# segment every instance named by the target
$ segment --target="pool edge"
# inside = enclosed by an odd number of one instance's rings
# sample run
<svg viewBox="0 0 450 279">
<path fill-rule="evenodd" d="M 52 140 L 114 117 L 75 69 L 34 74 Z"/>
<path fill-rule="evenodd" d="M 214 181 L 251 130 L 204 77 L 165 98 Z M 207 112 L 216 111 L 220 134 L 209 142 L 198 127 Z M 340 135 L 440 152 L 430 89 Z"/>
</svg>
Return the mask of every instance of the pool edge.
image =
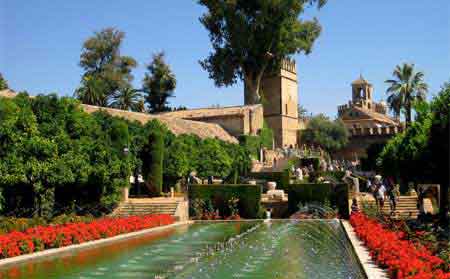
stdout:
<svg viewBox="0 0 450 279">
<path fill-rule="evenodd" d="M 346 220 L 339 219 L 344 231 L 347 238 L 351 244 L 352 248 L 355 253 L 358 260 L 365 274 L 367 279 L 389 279 L 389 278 L 385 270 L 382 269 L 373 262 L 370 256 L 369 251 L 364 245 L 362 241 L 357 237 L 350 223 Z"/>
<path fill-rule="evenodd" d="M 168 225 L 151 228 L 129 233 L 119 235 L 112 237 L 91 241 L 79 244 L 72 245 L 58 248 L 54 248 L 29 254 L 22 255 L 14 257 L 2 259 L 0 261 L 0 269 L 11 265 L 25 262 L 38 259 L 43 257 L 52 256 L 62 253 L 66 253 L 72 251 L 88 248 L 101 245 L 107 244 L 115 241 L 128 239 L 141 236 L 150 233 L 172 228 L 182 225 L 190 224 L 194 223 L 189 220 L 187 221 L 182 221 L 178 222 Z"/>
</svg>

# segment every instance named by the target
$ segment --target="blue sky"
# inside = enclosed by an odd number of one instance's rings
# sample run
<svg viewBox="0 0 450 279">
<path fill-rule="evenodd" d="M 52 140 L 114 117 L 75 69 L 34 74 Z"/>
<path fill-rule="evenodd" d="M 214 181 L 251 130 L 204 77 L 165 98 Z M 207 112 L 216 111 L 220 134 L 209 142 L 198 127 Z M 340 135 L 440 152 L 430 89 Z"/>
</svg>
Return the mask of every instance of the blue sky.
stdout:
<svg viewBox="0 0 450 279">
<path fill-rule="evenodd" d="M 242 83 L 226 88 L 217 88 L 198 64 L 198 60 L 206 57 L 211 49 L 208 34 L 197 20 L 204 10 L 195 1 L 183 0 L 119 0 L 115 1 L 99 0 L 58 1 L 42 0 L 0 0 L 0 71 L 9 82 L 10 87 L 16 90 L 26 90 L 33 94 L 55 92 L 64 95 L 72 95 L 80 80 L 81 70 L 78 63 L 83 41 L 96 31 L 112 26 L 124 31 L 126 35 L 122 50 L 123 54 L 133 56 L 140 64 L 133 73 L 135 77 L 134 84 L 138 87 L 153 53 L 162 50 L 166 52 L 168 61 L 177 77 L 178 83 L 172 105 L 184 105 L 190 107 L 205 107 L 213 105 L 237 105 L 243 102 Z M 345 103 L 350 99 L 350 83 L 362 73 L 374 86 L 376 99 L 385 98 L 386 86 L 383 81 L 389 78 L 395 65 L 404 62 L 414 62 L 419 70 L 424 71 L 432 93 L 437 92 L 442 84 L 450 79 L 450 5 L 448 0 L 329 0 L 329 4 L 318 12 L 313 9 L 307 11 L 306 17 L 317 16 L 324 30 L 309 56 L 296 56 L 299 79 L 299 102 L 313 113 L 325 113 L 331 116 L 336 116 L 337 105 Z"/>
</svg>

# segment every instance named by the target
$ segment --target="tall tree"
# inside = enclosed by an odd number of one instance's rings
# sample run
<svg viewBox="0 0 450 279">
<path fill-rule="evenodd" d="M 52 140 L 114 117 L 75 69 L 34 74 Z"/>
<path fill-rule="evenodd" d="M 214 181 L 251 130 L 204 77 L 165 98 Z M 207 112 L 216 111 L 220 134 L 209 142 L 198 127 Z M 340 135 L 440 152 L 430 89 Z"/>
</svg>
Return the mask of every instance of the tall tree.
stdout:
<svg viewBox="0 0 450 279">
<path fill-rule="evenodd" d="M 138 90 L 137 90 L 130 87 L 122 90 L 115 95 L 113 97 L 113 101 L 111 102 L 111 106 L 122 110 L 133 111 L 141 112 L 143 110 L 142 97 Z"/>
<path fill-rule="evenodd" d="M 165 53 L 161 52 L 154 55 L 151 64 L 149 64 L 147 68 L 150 73 L 146 73 L 143 82 L 143 90 L 145 93 L 145 100 L 148 105 L 149 111 L 153 113 L 167 111 L 171 109 L 168 106 L 168 98 L 173 97 L 173 92 L 176 86 L 176 78 L 174 74 L 171 70 L 169 66 L 164 59 Z"/>
<path fill-rule="evenodd" d="M 318 37 L 321 31 L 321 27 L 316 18 L 310 21 L 300 20 L 299 17 L 307 5 L 317 4 L 319 8 L 325 5 L 327 0 L 198 0 L 199 3 L 207 8 L 207 12 L 199 20 L 209 32 L 213 51 L 207 58 L 200 62 L 201 66 L 208 72 L 210 77 L 215 81 L 216 86 L 229 86 L 235 84 L 239 79 L 244 81 L 245 104 L 254 104 L 261 102 L 261 94 L 260 90 L 261 80 L 264 74 L 278 69 L 283 60 L 296 53 L 310 54 L 314 42 Z"/>
<path fill-rule="evenodd" d="M 308 144 L 317 145 L 324 149 L 330 153 L 338 150 L 344 147 L 348 142 L 348 132 L 342 121 L 338 120 L 333 121 L 324 115 L 320 114 L 311 118 L 301 136 L 303 141 Z"/>
<path fill-rule="evenodd" d="M 124 33 L 113 28 L 107 28 L 99 32 L 96 32 L 93 36 L 84 42 L 79 64 L 85 71 L 83 75 L 80 87 L 76 90 L 75 94 L 82 102 L 94 105 L 105 106 L 110 105 L 113 97 L 121 92 L 131 87 L 130 83 L 133 78 L 131 71 L 137 64 L 135 60 L 128 56 L 122 56 L 120 52 L 120 47 L 124 37 Z"/>
<path fill-rule="evenodd" d="M 0 72 L 0 90 L 4 90 L 9 88 L 8 84 L 6 80 L 6 78 L 5 80 L 3 76 Z"/>
<path fill-rule="evenodd" d="M 428 90 L 428 86 L 424 81 L 424 73 L 414 69 L 414 64 L 409 64 L 405 63 L 401 65 L 397 65 L 393 73 L 394 79 L 385 80 L 389 85 L 387 91 L 388 97 L 387 101 L 391 110 L 393 111 L 396 116 L 400 115 L 401 111 L 404 111 L 406 124 L 409 126 L 412 119 L 412 115 L 413 103 L 417 101 L 424 101 Z"/>
</svg>

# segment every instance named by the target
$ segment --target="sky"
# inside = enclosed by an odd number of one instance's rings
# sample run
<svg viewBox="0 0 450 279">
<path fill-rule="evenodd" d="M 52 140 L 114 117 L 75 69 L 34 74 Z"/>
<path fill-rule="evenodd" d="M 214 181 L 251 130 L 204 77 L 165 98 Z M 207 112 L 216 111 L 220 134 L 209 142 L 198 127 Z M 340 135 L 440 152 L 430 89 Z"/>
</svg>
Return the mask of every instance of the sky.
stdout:
<svg viewBox="0 0 450 279">
<path fill-rule="evenodd" d="M 172 106 L 186 106 L 190 108 L 207 107 L 215 105 L 229 106 L 243 104 L 243 89 L 242 82 L 228 88 L 217 88 L 198 62 L 209 54 L 211 48 L 208 33 L 197 19 L 206 11 L 196 1 L 184 0 L 92 0 L 62 1 L 40 0 L 0 0 L 0 71 L 8 81 L 10 87 L 17 91 L 27 90 L 31 94 L 56 92 L 61 95 L 71 96 L 79 84 L 82 71 L 78 64 L 83 42 L 95 32 L 107 27 L 114 27 L 126 33 L 121 53 L 135 58 L 140 65 L 133 71 L 135 87 L 140 87 L 145 71 L 145 66 L 150 63 L 152 54 L 159 51 L 165 51 L 169 63 L 177 78 L 176 97 L 170 100 Z M 337 106 L 348 102 L 351 97 L 351 82 L 361 74 L 374 85 L 374 99 L 379 100 L 386 99 L 386 85 L 384 81 L 390 77 L 395 66 L 404 62 L 415 63 L 417 69 L 423 71 L 430 88 L 430 95 L 436 94 L 443 83 L 450 80 L 450 0 L 329 0 L 328 4 L 319 11 L 310 7 L 301 18 L 317 17 L 322 26 L 323 30 L 310 55 L 296 55 L 299 86 L 299 103 L 311 113 L 324 113 L 333 118 L 337 113 Z"/>
</svg>

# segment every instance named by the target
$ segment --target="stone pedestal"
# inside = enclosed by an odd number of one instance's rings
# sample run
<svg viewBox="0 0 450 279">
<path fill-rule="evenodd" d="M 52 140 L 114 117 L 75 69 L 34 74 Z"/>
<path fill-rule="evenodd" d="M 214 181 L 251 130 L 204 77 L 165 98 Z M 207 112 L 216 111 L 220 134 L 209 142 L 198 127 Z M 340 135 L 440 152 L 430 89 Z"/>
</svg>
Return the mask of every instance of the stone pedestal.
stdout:
<svg viewBox="0 0 450 279">
<path fill-rule="evenodd" d="M 126 187 L 122 188 L 122 201 L 127 202 L 129 199 L 129 187 Z"/>
</svg>

